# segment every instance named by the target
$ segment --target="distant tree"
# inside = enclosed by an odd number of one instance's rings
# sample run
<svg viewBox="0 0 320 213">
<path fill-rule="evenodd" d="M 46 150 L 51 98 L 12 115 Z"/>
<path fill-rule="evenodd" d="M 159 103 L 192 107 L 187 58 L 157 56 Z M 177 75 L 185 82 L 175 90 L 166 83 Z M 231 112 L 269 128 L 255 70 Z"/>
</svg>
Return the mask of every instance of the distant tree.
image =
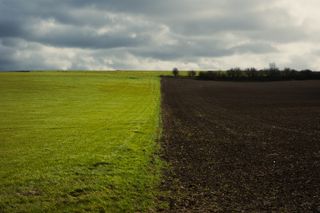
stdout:
<svg viewBox="0 0 320 213">
<path fill-rule="evenodd" d="M 247 75 L 245 75 L 247 78 L 247 80 L 256 80 L 257 78 L 257 74 L 258 74 L 256 69 L 253 67 L 252 68 L 248 68 L 244 70 L 244 73 Z"/>
<path fill-rule="evenodd" d="M 266 75 L 267 75 L 268 80 L 281 80 L 281 75 L 280 71 L 276 65 L 275 63 L 271 63 L 269 65 L 269 69 L 265 71 L 267 71 Z"/>
<path fill-rule="evenodd" d="M 278 69 L 276 65 L 276 63 L 272 62 L 274 63 L 270 63 L 269 65 L 269 69 L 272 71 L 274 70 L 278 70 Z"/>
<path fill-rule="evenodd" d="M 226 75 L 227 73 L 227 78 L 231 80 L 239 80 L 241 76 L 242 71 L 241 70 L 240 68 L 236 67 L 237 68 L 232 68 L 228 70 L 227 69 Z"/>
<path fill-rule="evenodd" d="M 179 71 L 178 68 L 173 68 L 172 72 L 175 77 L 177 77 L 179 75 Z"/>
<path fill-rule="evenodd" d="M 193 70 L 192 70 L 188 72 L 188 76 L 191 77 L 192 77 L 196 76 L 196 72 Z"/>
<path fill-rule="evenodd" d="M 233 68 L 226 71 L 200 71 L 197 78 L 204 80 L 213 80 L 220 81 L 227 80 L 240 81 L 244 80 L 255 81 L 269 81 L 292 80 L 312 80 L 320 79 L 320 72 L 314 71 L 307 69 L 299 71 L 294 69 L 286 68 L 282 70 L 278 69 L 274 64 L 270 68 L 258 70 L 254 68 L 249 68 L 242 70 L 239 68 Z"/>
<path fill-rule="evenodd" d="M 282 80 L 292 80 L 296 79 L 297 73 L 297 71 L 293 69 L 289 68 L 285 68 L 281 73 L 282 77 Z"/>
<path fill-rule="evenodd" d="M 301 70 L 300 73 L 299 80 L 312 79 L 313 77 L 313 72 L 311 70 L 307 69 L 303 70 Z"/>
</svg>

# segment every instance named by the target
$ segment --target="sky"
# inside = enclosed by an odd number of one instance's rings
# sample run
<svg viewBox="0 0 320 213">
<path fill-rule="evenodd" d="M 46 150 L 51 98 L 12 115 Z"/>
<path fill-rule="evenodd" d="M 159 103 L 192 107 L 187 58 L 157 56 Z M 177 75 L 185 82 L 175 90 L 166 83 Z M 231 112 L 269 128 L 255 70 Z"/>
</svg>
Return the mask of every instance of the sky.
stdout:
<svg viewBox="0 0 320 213">
<path fill-rule="evenodd" d="M 174 67 L 185 70 L 208 70 L 227 69 L 235 67 L 246 68 L 250 67 L 267 68 L 270 63 L 275 63 L 280 68 L 286 68 L 320 70 L 320 23 L 320 0 L 164 0 L 8 0 L 0 0 L 0 70 L 128 70 L 170 70 Z"/>
</svg>

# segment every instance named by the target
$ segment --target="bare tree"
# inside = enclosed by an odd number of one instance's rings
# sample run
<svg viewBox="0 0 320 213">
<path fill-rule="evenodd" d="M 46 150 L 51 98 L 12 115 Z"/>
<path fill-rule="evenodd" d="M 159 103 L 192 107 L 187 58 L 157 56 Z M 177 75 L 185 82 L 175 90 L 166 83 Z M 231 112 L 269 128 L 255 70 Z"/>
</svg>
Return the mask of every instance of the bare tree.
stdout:
<svg viewBox="0 0 320 213">
<path fill-rule="evenodd" d="M 274 63 L 269 63 L 269 66 L 270 70 L 278 70 L 278 69 L 276 65 L 276 63 L 272 62 Z"/>
</svg>

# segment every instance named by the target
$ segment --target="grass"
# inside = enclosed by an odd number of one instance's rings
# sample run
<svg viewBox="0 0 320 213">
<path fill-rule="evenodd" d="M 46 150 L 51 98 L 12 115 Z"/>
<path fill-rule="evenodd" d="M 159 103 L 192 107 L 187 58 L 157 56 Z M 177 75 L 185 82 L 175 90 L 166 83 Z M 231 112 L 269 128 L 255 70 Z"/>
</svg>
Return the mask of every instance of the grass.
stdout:
<svg viewBox="0 0 320 213">
<path fill-rule="evenodd" d="M 28 73 L 0 73 L 0 208 L 0 212 L 77 212 L 81 211 L 122 212 L 152 211 L 155 207 L 155 198 L 160 177 L 161 162 L 156 154 L 159 148 L 157 142 L 159 127 L 160 89 L 159 73 L 140 72 L 30 72 Z"/>
</svg>

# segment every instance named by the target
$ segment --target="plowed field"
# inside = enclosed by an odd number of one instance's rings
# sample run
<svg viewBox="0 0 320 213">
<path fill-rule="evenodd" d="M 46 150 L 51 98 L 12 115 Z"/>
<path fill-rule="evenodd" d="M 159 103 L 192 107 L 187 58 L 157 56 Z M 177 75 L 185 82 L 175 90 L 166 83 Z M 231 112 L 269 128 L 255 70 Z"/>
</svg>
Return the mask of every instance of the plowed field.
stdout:
<svg viewBox="0 0 320 213">
<path fill-rule="evenodd" d="M 170 168 L 167 172 L 166 179 L 162 185 L 163 189 L 170 195 L 166 198 L 170 205 L 169 211 L 175 212 L 244 211 L 261 211 L 308 212 L 320 210 L 320 81 L 256 82 L 226 82 L 204 81 L 188 79 L 162 78 L 162 106 L 163 132 L 162 144 L 164 151 L 164 158 L 169 162 Z"/>
</svg>

